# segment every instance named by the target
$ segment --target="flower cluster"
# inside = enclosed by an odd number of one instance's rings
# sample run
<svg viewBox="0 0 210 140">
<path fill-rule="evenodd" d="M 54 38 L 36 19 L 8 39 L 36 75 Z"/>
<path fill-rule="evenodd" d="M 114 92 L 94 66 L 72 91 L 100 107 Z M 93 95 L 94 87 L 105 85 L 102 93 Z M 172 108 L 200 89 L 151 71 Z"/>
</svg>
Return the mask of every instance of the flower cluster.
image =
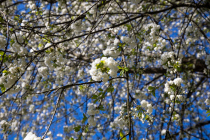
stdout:
<svg viewBox="0 0 210 140">
<path fill-rule="evenodd" d="M 119 127 L 120 128 L 122 129 L 123 128 L 127 125 L 127 121 L 126 123 L 125 118 L 121 117 L 123 116 L 119 116 L 115 118 L 113 122 L 110 123 L 110 127 L 115 128 Z"/>
<path fill-rule="evenodd" d="M 88 106 L 87 114 L 91 116 L 88 118 L 88 123 L 93 126 L 96 126 L 96 120 L 94 119 L 94 115 L 99 113 L 99 110 L 95 109 L 94 104 L 93 103 L 89 103 Z"/>
<path fill-rule="evenodd" d="M 8 65 L 11 67 L 7 70 L 4 70 L 2 76 L 0 78 L 0 85 L 4 86 L 6 89 L 11 87 L 16 81 L 20 75 L 19 72 L 23 72 L 24 70 L 23 68 L 11 65 Z M 14 90 L 13 94 L 15 92 Z M 14 89 L 13 87 L 12 89 Z"/>
<path fill-rule="evenodd" d="M 181 78 L 177 78 L 173 80 L 173 82 L 176 86 L 180 86 L 183 81 Z"/>
<path fill-rule="evenodd" d="M 46 78 L 48 74 L 48 68 L 46 67 L 40 67 L 39 69 L 38 67 L 38 72 L 44 77 Z"/>
<path fill-rule="evenodd" d="M 103 53 L 105 56 L 109 56 L 114 58 L 118 58 L 117 57 L 120 53 L 120 52 L 117 48 L 116 46 L 111 46 L 107 47 L 107 49 L 103 51 Z"/>
<path fill-rule="evenodd" d="M 161 56 L 161 64 L 162 64 L 164 68 L 166 68 L 172 65 L 170 64 L 173 63 L 174 63 L 175 59 L 174 55 L 175 57 L 175 53 L 173 52 L 164 52 Z"/>
<path fill-rule="evenodd" d="M 4 128 L 8 127 L 9 123 L 6 121 L 5 120 L 1 120 L 0 123 L 0 128 Z"/>
<path fill-rule="evenodd" d="M 36 8 L 36 4 L 31 1 L 29 1 L 27 7 L 28 7 L 32 10 L 34 10 Z"/>
<path fill-rule="evenodd" d="M 126 106 L 127 107 L 125 103 L 121 105 L 120 104 L 116 104 L 118 105 L 114 107 L 114 109 L 118 114 L 119 112 L 119 116 L 115 118 L 113 122 L 110 123 L 110 127 L 114 129 L 120 128 L 121 129 L 125 128 L 126 127 L 128 123 L 128 119 L 127 118 L 128 116 L 124 114 L 127 114 L 126 110 Z"/>
<path fill-rule="evenodd" d="M 207 105 L 210 105 L 210 99 L 206 99 L 205 102 Z"/>
<path fill-rule="evenodd" d="M 153 23 L 146 25 L 144 28 L 146 32 L 145 36 L 147 36 L 145 44 L 143 48 L 143 50 L 146 50 L 148 48 L 152 49 L 153 47 L 155 50 L 156 51 L 162 49 L 166 44 L 165 40 L 164 40 L 161 38 L 159 38 L 158 33 L 159 33 L 160 25 L 159 25 Z M 156 44 L 158 42 L 160 43 L 157 46 L 153 44 Z"/>
<path fill-rule="evenodd" d="M 0 49 L 4 49 L 6 44 L 6 38 L 4 36 L 0 35 Z"/>
<path fill-rule="evenodd" d="M 135 92 L 135 96 L 133 96 L 137 99 L 141 99 L 140 100 L 146 99 L 147 96 L 146 96 L 144 92 L 141 92 L 138 88 Z"/>
<path fill-rule="evenodd" d="M 174 93 L 175 95 L 175 91 L 176 89 L 174 88 L 179 87 L 182 85 L 180 84 L 184 82 L 183 81 L 181 78 L 177 78 L 172 81 L 171 80 L 166 82 L 164 90 L 166 92 L 169 94 L 170 94 L 170 98 L 172 101 L 175 97 L 175 96 Z M 182 99 L 182 95 L 180 95 L 176 97 L 178 97 L 178 98 Z"/>
<path fill-rule="evenodd" d="M 181 63 L 181 56 L 180 59 L 179 57 L 177 61 L 175 58 L 175 53 L 173 52 L 164 52 L 161 56 L 161 65 L 163 65 L 163 69 L 164 68 L 169 70 L 170 68 L 174 70 L 169 72 L 172 72 L 170 73 L 176 72 L 178 67 L 180 67 Z"/>
<path fill-rule="evenodd" d="M 117 68 L 118 64 L 112 57 L 106 58 L 108 57 L 102 57 L 104 58 L 100 59 L 99 58 L 95 60 L 92 64 L 91 70 L 89 72 L 92 77 L 93 80 L 98 81 L 102 79 L 103 77 L 103 82 L 107 82 L 109 78 L 109 76 L 114 77 L 118 76 L 117 75 L 118 67 Z"/>
<path fill-rule="evenodd" d="M 143 100 L 141 102 L 141 106 L 147 110 L 147 113 L 151 114 L 153 110 L 153 108 L 151 104 L 149 103 L 147 102 L 149 101 Z"/>
</svg>

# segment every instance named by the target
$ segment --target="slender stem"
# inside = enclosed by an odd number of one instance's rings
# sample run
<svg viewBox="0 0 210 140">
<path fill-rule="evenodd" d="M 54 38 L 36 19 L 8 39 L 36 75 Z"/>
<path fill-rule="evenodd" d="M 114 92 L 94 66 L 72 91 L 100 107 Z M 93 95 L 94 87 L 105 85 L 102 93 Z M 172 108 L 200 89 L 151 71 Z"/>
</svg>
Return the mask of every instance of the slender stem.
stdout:
<svg viewBox="0 0 210 140">
<path fill-rule="evenodd" d="M 58 104 L 60 100 L 60 98 L 62 94 L 64 89 L 62 89 L 62 91 L 60 93 L 56 103 L 56 107 L 55 107 L 53 115 L 50 121 L 50 124 L 49 124 L 47 129 L 44 135 L 43 135 L 42 139 L 44 139 L 47 133 L 48 132 L 53 120 L 56 113 L 57 107 L 58 109 Z"/>
<path fill-rule="evenodd" d="M 129 93 L 129 82 L 128 73 L 126 73 L 127 87 L 127 111 L 128 115 L 129 129 L 129 134 L 128 132 L 129 136 L 129 140 L 131 140 L 131 118 L 130 111 L 130 107 L 129 96 L 130 98 Z"/>
<path fill-rule="evenodd" d="M 127 93 L 127 107 L 128 121 L 129 130 L 128 134 L 129 136 L 129 140 L 131 140 L 131 122 L 130 107 L 130 103 L 129 99 L 130 95 L 129 90 L 129 76 L 127 71 L 126 73 L 126 79 Z M 122 58 L 124 65 L 124 67 L 127 67 L 126 61 L 125 60 L 124 51 L 122 48 Z"/>
</svg>

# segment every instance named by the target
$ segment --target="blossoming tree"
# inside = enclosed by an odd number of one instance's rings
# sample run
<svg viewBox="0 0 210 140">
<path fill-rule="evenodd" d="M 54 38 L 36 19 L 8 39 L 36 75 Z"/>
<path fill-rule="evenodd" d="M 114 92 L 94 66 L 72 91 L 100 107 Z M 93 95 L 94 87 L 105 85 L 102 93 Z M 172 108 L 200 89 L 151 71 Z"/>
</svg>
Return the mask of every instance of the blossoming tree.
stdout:
<svg viewBox="0 0 210 140">
<path fill-rule="evenodd" d="M 210 137 L 210 121 L 208 117 L 210 113 L 210 88 L 209 84 L 210 68 L 209 28 L 210 22 L 210 2 L 206 0 L 106 0 L 26 0 L 0 0 L 0 7 L 0 128 L 0 139 L 48 140 L 57 139 L 71 140 L 82 139 L 119 139 L 123 140 L 128 139 L 206 139 Z"/>
</svg>

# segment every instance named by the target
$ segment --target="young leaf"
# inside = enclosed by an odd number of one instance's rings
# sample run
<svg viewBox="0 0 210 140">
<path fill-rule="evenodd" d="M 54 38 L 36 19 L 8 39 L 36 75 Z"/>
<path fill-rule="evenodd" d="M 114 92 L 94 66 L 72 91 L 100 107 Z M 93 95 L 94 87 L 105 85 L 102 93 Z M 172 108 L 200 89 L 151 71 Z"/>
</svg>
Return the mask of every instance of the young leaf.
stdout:
<svg viewBox="0 0 210 140">
<path fill-rule="evenodd" d="M 92 99 L 97 99 L 99 97 L 96 95 L 92 95 Z"/>
<path fill-rule="evenodd" d="M 83 118 L 82 123 L 85 123 L 87 119 L 86 115 L 83 113 Z"/>
<path fill-rule="evenodd" d="M 127 140 L 125 136 L 124 138 L 124 133 L 123 135 L 122 131 L 120 131 L 120 136 L 122 140 Z"/>
<path fill-rule="evenodd" d="M 148 90 L 152 91 L 153 89 L 154 91 L 154 87 L 150 86 L 149 85 Z"/>
<path fill-rule="evenodd" d="M 114 90 L 113 86 L 112 86 L 108 88 L 107 87 L 107 92 L 113 92 Z"/>
<path fill-rule="evenodd" d="M 74 127 L 75 132 L 79 132 L 81 128 L 81 126 L 76 126 L 78 127 Z"/>
<path fill-rule="evenodd" d="M 97 90 L 102 91 L 104 90 L 100 88 Z"/>
</svg>

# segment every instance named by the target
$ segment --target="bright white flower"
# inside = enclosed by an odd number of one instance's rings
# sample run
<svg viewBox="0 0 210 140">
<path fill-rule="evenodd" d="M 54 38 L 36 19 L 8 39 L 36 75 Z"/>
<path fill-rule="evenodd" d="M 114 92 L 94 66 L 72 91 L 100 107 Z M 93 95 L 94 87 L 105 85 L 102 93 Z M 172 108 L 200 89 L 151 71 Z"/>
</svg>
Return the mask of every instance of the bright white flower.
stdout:
<svg viewBox="0 0 210 140">
<path fill-rule="evenodd" d="M 124 121 L 124 119 L 119 116 L 113 120 L 115 121 L 111 123 L 110 126 L 113 127 L 117 127 L 122 128 L 126 125 L 126 121 Z"/>
<path fill-rule="evenodd" d="M 210 100 L 208 99 L 206 99 L 205 102 L 207 105 L 210 105 Z"/>
<path fill-rule="evenodd" d="M 92 66 L 90 70 L 89 71 L 90 75 L 91 75 L 93 80 L 98 81 L 102 79 L 103 79 L 103 82 L 107 82 L 109 78 L 109 76 L 114 77 L 118 76 L 117 75 L 118 67 L 117 67 L 118 65 L 116 61 L 111 57 L 107 58 L 108 57 L 104 57 L 101 59 L 97 59 L 91 64 Z"/>
<path fill-rule="evenodd" d="M 16 119 L 13 123 L 12 121 L 11 128 L 13 131 L 17 131 L 18 129 L 19 123 Z"/>
<path fill-rule="evenodd" d="M 32 104 L 31 104 L 29 108 L 29 112 L 32 112 L 33 111 L 35 106 Z"/>
<path fill-rule="evenodd" d="M 172 100 L 176 97 L 174 95 L 170 95 L 170 99 Z"/>
<path fill-rule="evenodd" d="M 174 118 L 175 116 L 177 120 L 178 119 L 180 118 L 179 114 L 175 114 Z"/>
<path fill-rule="evenodd" d="M 36 136 L 36 135 L 31 132 L 30 131 L 24 139 L 25 140 L 41 140 L 41 138 Z M 52 140 L 50 138 L 46 138 L 43 140 Z"/>
<path fill-rule="evenodd" d="M 0 123 L 0 127 L 3 125 L 7 125 L 9 123 L 7 121 L 3 120 L 1 120 Z"/>
<path fill-rule="evenodd" d="M 141 106 L 145 108 L 147 107 L 148 102 L 146 100 L 142 100 L 141 102 Z"/>
<path fill-rule="evenodd" d="M 87 114 L 90 115 L 94 115 L 100 112 L 95 108 L 93 103 L 88 103 L 88 107 Z"/>
<path fill-rule="evenodd" d="M 166 129 L 164 129 L 161 131 L 161 135 L 165 135 L 166 133 Z"/>
<path fill-rule="evenodd" d="M 174 94 L 174 92 L 171 88 L 170 86 L 172 85 L 181 86 L 181 83 L 183 83 L 183 80 L 181 78 L 177 78 L 172 81 L 167 81 L 165 84 L 164 92 L 166 92 L 170 94 Z M 169 98 L 174 98 L 172 96 Z"/>
<path fill-rule="evenodd" d="M 47 76 L 48 72 L 48 68 L 46 67 L 40 67 L 39 69 L 38 67 L 38 72 L 43 76 Z"/>
<path fill-rule="evenodd" d="M 130 41 L 130 38 L 125 36 L 122 36 L 121 38 L 122 42 L 127 43 L 131 42 Z"/>
<path fill-rule="evenodd" d="M 184 96 L 182 95 L 177 95 L 178 99 L 182 101 L 184 100 Z"/>
<path fill-rule="evenodd" d="M 92 126 L 96 126 L 96 122 L 93 116 L 90 116 L 88 119 L 88 123 Z"/>
<path fill-rule="evenodd" d="M 36 136 L 36 135 L 31 132 L 30 131 L 24 139 L 25 140 L 40 140 L 42 139 Z"/>
<path fill-rule="evenodd" d="M 173 81 L 176 86 L 180 86 L 183 81 L 181 78 L 177 78 L 173 80 Z"/>
<path fill-rule="evenodd" d="M 114 43 L 114 45 L 116 45 L 120 42 L 119 39 L 115 38 Z"/>
<path fill-rule="evenodd" d="M 147 113 L 151 114 L 153 110 L 153 108 L 151 104 L 149 103 L 147 102 L 149 101 L 143 100 L 141 102 L 141 106 L 147 110 Z"/>
<path fill-rule="evenodd" d="M 105 51 L 104 49 L 103 54 L 106 56 L 110 56 L 114 58 L 118 58 L 117 57 L 120 53 L 120 52 L 117 48 L 116 46 L 109 46 Z"/>
<path fill-rule="evenodd" d="M 147 113 L 151 114 L 152 113 L 153 109 L 151 104 L 147 104 Z"/>
</svg>

